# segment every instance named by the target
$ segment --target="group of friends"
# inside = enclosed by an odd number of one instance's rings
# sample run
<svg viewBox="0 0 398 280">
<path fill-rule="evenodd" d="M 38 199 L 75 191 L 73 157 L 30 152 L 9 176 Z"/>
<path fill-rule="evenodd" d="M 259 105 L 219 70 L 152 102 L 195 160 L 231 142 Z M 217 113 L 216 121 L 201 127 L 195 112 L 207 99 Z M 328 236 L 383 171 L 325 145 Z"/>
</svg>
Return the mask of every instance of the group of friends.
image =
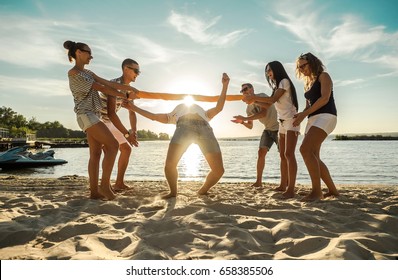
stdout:
<svg viewBox="0 0 398 280">
<path fill-rule="evenodd" d="M 226 100 L 237 100 L 232 96 L 226 96 L 230 79 L 224 72 L 221 79 L 222 88 L 215 107 L 205 110 L 197 104 L 190 105 L 180 104 L 170 113 L 153 113 L 136 106 L 133 100 L 144 95 L 131 85 L 140 73 L 140 66 L 135 60 L 127 58 L 122 63 L 122 76 L 109 81 L 84 68 L 93 58 L 91 48 L 85 43 L 66 41 L 63 46 L 68 52 L 69 61 L 76 65 L 68 72 L 69 84 L 74 100 L 74 109 L 79 127 L 86 133 L 89 146 L 89 159 L 88 166 L 90 198 L 111 200 L 116 197 L 116 192 L 129 188 L 124 181 L 124 177 L 132 150 L 132 146 L 138 146 L 137 137 L 137 113 L 149 119 L 163 123 L 176 124 L 176 129 L 170 141 L 164 168 L 165 175 L 170 191 L 161 198 L 171 198 L 177 195 L 178 174 L 177 165 L 188 147 L 195 142 L 199 147 L 211 169 L 197 194 L 204 195 L 220 180 L 224 173 L 224 169 L 221 150 L 209 121 L 222 111 Z M 252 187 L 261 187 L 266 154 L 275 142 L 279 150 L 281 178 L 280 184 L 275 190 L 282 192 L 284 198 L 294 198 L 297 170 L 295 151 L 302 121 L 308 117 L 305 133 L 300 149 L 311 180 L 312 190 L 304 199 L 309 201 L 322 199 L 328 196 L 339 196 L 338 192 L 327 167 L 320 158 L 321 145 L 337 124 L 337 112 L 333 95 L 333 82 L 320 59 L 310 52 L 299 56 L 296 62 L 296 76 L 304 81 L 306 108 L 300 113 L 298 109 L 297 93 L 294 85 L 280 61 L 272 61 L 265 66 L 265 76 L 272 91 L 271 97 L 263 93 L 256 94 L 251 83 L 242 83 L 240 99 L 247 103 L 246 116 L 236 115 L 232 121 L 251 129 L 255 120 L 259 120 L 265 127 L 260 141 L 257 160 L 257 178 Z M 128 110 L 131 129 L 127 129 L 116 114 L 122 106 Z M 111 186 L 111 174 L 120 149 L 116 182 Z M 326 185 L 329 191 L 324 194 L 321 188 L 321 179 Z M 99 184 L 100 161 L 103 153 L 101 180 Z"/>
</svg>

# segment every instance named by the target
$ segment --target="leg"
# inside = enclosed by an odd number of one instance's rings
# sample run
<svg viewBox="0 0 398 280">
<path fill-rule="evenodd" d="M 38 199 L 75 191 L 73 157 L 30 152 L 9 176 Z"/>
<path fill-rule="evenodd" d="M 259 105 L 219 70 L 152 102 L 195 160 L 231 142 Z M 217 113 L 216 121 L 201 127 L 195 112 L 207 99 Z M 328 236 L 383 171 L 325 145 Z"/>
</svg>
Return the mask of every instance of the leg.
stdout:
<svg viewBox="0 0 398 280">
<path fill-rule="evenodd" d="M 339 193 L 332 179 L 329 171 L 327 167 L 323 162 L 323 161 L 319 159 L 320 166 L 321 176 L 322 181 L 325 183 L 328 189 L 328 191 L 324 196 L 324 197 L 335 196 L 339 196 Z"/>
<path fill-rule="evenodd" d="M 99 164 L 102 152 L 102 144 L 97 141 L 88 131 L 87 133 L 87 138 L 89 146 L 89 155 L 88 170 L 89 180 L 90 194 L 90 198 L 95 199 L 105 198 L 98 192 L 99 169 Z"/>
<path fill-rule="evenodd" d="M 312 185 L 312 189 L 311 193 L 304 198 L 304 200 L 318 200 L 324 198 L 321 188 L 321 174 L 320 159 L 319 157 L 321 145 L 327 136 L 326 132 L 319 128 L 314 126 L 312 126 L 309 130 L 304 139 L 300 148 L 300 151 L 309 173 L 311 180 Z"/>
<path fill-rule="evenodd" d="M 285 156 L 286 136 L 286 134 L 279 133 L 279 144 L 280 164 L 280 168 L 281 176 L 280 183 L 279 187 L 274 190 L 278 191 L 285 191 L 287 186 L 288 186 L 288 175 L 287 160 Z"/>
<path fill-rule="evenodd" d="M 288 186 L 287 190 L 282 194 L 286 198 L 290 198 L 294 197 L 294 191 L 297 173 L 297 161 L 295 155 L 295 150 L 297 142 L 298 137 L 298 133 L 294 131 L 288 130 L 286 134 L 285 145 L 285 150 L 284 152 L 287 163 Z"/>
<path fill-rule="evenodd" d="M 110 184 L 110 180 L 111 174 L 118 149 L 118 143 L 111 132 L 109 130 L 103 122 L 99 122 L 86 130 L 88 134 L 96 140 L 96 142 L 103 144 L 104 153 L 104 157 L 102 163 L 102 175 L 101 184 L 98 190 L 101 195 L 103 195 L 107 199 L 111 200 L 115 198 L 115 195 L 111 189 Z"/>
<path fill-rule="evenodd" d="M 129 187 L 124 183 L 124 179 L 125 173 L 127 169 L 132 149 L 130 145 L 128 143 L 124 143 L 119 146 L 120 154 L 118 162 L 118 169 L 116 181 L 113 187 L 115 191 L 128 189 Z"/>
<path fill-rule="evenodd" d="M 171 198 L 172 197 L 176 197 L 177 193 L 177 187 L 178 175 L 177 166 L 182 156 L 188 147 L 190 145 L 175 144 L 171 143 L 170 142 L 164 169 L 166 180 L 167 180 L 170 190 L 169 194 L 165 195 L 162 196 L 163 199 Z"/>
<path fill-rule="evenodd" d="M 266 147 L 262 147 L 258 150 L 257 169 L 257 178 L 255 183 L 250 186 L 255 187 L 262 187 L 262 180 L 263 172 L 265 165 L 265 158 L 268 151 L 268 148 Z"/>
<path fill-rule="evenodd" d="M 199 195 L 203 195 L 207 194 L 208 190 L 218 182 L 224 173 L 224 170 L 222 156 L 221 152 L 215 152 L 213 153 L 208 153 L 204 155 L 207 162 L 208 162 L 210 169 L 210 171 L 207 176 L 204 183 L 198 192 Z"/>
</svg>

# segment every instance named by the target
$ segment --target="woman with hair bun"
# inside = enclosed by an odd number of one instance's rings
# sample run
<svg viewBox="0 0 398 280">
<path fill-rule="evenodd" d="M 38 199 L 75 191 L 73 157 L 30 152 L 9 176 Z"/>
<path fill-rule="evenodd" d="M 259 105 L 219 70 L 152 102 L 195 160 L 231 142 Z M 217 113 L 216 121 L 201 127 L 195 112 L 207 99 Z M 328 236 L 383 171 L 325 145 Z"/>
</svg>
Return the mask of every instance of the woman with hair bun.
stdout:
<svg viewBox="0 0 398 280">
<path fill-rule="evenodd" d="M 130 100 L 135 98 L 137 90 L 130 86 L 112 82 L 97 76 L 92 71 L 85 69 L 85 65 L 90 63 L 93 58 L 91 50 L 87 44 L 78 42 L 66 41 L 63 45 L 68 51 L 68 57 L 70 62 L 75 62 L 75 66 L 68 71 L 69 86 L 73 96 L 75 105 L 74 110 L 76 114 L 79 127 L 86 133 L 89 146 L 89 157 L 88 168 L 90 192 L 90 198 L 111 200 L 115 198 L 115 194 L 111 188 L 110 179 L 113 167 L 118 150 L 118 143 L 107 127 L 100 119 L 101 101 L 98 91 L 108 95 L 122 97 Z M 104 149 L 104 157 L 102 163 L 102 175 L 100 187 L 98 185 L 100 157 L 101 159 L 102 149 Z M 127 92 L 125 93 L 119 92 L 119 90 Z"/>
</svg>

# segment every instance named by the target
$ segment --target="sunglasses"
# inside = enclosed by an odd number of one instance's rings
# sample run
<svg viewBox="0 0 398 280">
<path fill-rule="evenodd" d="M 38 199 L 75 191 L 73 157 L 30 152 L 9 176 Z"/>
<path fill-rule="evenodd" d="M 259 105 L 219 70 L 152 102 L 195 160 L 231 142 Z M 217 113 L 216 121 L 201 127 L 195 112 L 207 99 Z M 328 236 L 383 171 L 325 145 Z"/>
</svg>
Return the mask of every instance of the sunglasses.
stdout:
<svg viewBox="0 0 398 280">
<path fill-rule="evenodd" d="M 305 66 L 309 64 L 308 62 L 306 63 L 305 63 L 301 65 L 300 65 L 297 67 L 301 70 L 303 70 Z"/>
<path fill-rule="evenodd" d="M 246 87 L 244 88 L 239 92 L 242 93 L 248 90 L 249 88 L 250 87 Z"/>
<path fill-rule="evenodd" d="M 91 57 L 92 52 L 91 54 L 91 50 L 79 49 L 80 51 L 85 52 L 89 54 Z"/>
<path fill-rule="evenodd" d="M 141 71 L 139 69 L 128 66 L 125 66 L 128 68 L 134 71 L 137 75 L 141 73 Z"/>
</svg>

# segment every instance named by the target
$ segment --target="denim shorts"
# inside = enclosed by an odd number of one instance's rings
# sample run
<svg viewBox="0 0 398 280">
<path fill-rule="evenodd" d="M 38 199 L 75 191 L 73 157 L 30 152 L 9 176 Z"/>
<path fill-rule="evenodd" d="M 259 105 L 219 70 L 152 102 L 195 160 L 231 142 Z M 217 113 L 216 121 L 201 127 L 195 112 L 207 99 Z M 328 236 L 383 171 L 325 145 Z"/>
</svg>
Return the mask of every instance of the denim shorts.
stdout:
<svg viewBox="0 0 398 280">
<path fill-rule="evenodd" d="M 93 112 L 88 112 L 84 114 L 78 114 L 77 117 L 77 121 L 79 126 L 84 132 L 89 128 L 94 125 L 100 122 L 100 116 L 96 114 Z"/>
<path fill-rule="evenodd" d="M 193 143 L 197 144 L 200 148 L 203 154 L 205 155 L 209 153 L 216 153 L 221 152 L 218 142 L 213 132 L 213 130 L 210 126 L 207 121 L 203 120 L 192 119 L 188 119 L 180 118 L 177 122 L 177 126 L 173 136 L 169 144 L 179 144 L 184 146 L 184 148 L 188 148 L 189 145 Z"/>
<path fill-rule="evenodd" d="M 273 144 L 275 142 L 279 150 L 278 137 L 278 131 L 276 131 L 264 130 L 261 137 L 260 141 L 259 148 L 267 148 L 269 151 Z"/>
</svg>

